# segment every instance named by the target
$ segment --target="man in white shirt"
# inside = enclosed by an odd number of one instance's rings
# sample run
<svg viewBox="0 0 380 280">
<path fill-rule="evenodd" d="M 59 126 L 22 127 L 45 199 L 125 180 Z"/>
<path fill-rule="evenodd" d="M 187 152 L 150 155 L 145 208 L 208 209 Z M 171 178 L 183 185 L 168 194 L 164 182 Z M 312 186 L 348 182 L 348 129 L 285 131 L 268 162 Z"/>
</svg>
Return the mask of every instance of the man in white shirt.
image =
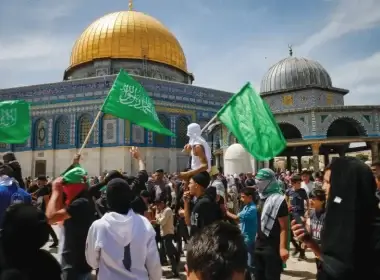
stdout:
<svg viewBox="0 0 380 280">
<path fill-rule="evenodd" d="M 88 233 L 85 253 L 88 264 L 94 269 L 99 269 L 97 280 L 133 280 L 137 279 L 142 280 L 160 280 L 162 277 L 162 270 L 155 238 L 155 232 L 150 222 L 144 217 L 135 213 L 130 206 L 131 202 L 134 198 L 131 190 L 126 181 L 120 178 L 114 178 L 107 185 L 107 202 L 109 206 L 109 212 L 105 214 L 102 218 L 94 222 L 90 228 Z"/>
<path fill-rule="evenodd" d="M 306 192 L 308 196 L 309 196 L 311 192 L 315 187 L 315 183 L 312 181 L 310 181 L 310 174 L 308 170 L 303 170 L 301 173 L 301 177 L 302 181 L 301 184 L 301 188 L 305 189 Z"/>
</svg>

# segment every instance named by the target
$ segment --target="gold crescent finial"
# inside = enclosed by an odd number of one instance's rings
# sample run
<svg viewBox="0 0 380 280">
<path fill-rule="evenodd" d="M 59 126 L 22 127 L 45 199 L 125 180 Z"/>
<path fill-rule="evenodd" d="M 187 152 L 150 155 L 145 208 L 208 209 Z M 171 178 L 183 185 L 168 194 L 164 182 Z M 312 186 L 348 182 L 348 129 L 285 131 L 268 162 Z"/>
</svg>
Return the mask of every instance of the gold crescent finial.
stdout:
<svg viewBox="0 0 380 280">
<path fill-rule="evenodd" d="M 132 11 L 133 7 L 133 0 L 129 0 L 129 10 Z"/>
</svg>

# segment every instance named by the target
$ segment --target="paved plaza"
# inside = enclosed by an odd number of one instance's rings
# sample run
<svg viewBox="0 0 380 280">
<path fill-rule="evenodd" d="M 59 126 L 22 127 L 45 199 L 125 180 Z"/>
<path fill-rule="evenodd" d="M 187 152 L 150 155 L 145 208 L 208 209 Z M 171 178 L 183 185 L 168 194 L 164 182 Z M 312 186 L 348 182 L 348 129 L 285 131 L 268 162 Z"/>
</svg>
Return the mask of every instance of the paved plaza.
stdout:
<svg viewBox="0 0 380 280">
<path fill-rule="evenodd" d="M 316 271 L 316 267 L 314 261 L 313 254 L 310 252 L 306 252 L 307 260 L 300 261 L 296 258 L 290 257 L 287 263 L 287 267 L 282 275 L 281 280 L 311 280 L 316 279 L 315 275 Z M 49 249 L 48 247 L 51 243 L 50 241 L 44 248 L 50 252 L 58 259 L 58 249 Z M 166 265 L 163 269 L 163 276 L 170 274 L 170 268 Z M 185 257 L 181 257 L 181 267 L 183 267 L 185 262 Z M 58 237 L 60 236 L 58 227 L 53 226 L 56 232 Z M 181 280 L 186 279 L 184 272 L 182 270 L 181 276 Z M 163 279 L 167 279 L 164 276 Z"/>
</svg>

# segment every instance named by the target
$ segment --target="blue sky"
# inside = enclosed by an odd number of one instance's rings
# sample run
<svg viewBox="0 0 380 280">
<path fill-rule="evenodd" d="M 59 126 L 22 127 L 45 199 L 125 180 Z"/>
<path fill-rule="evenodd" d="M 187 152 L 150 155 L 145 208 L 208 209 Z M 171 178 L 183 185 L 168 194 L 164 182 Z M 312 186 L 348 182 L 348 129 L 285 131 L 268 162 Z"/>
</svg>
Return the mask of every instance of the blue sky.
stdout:
<svg viewBox="0 0 380 280">
<path fill-rule="evenodd" d="M 262 77 L 270 66 L 288 55 L 288 44 L 293 44 L 294 56 L 302 56 L 319 61 L 330 72 L 335 86 L 347 88 L 351 91 L 346 98 L 346 104 L 380 104 L 380 0 L 194 0 L 134 0 L 134 9 L 149 14 L 162 22 L 176 35 L 182 46 L 187 57 L 189 71 L 195 74 L 195 84 L 235 92 L 247 81 L 251 81 L 258 88 Z M 0 88 L 60 81 L 68 65 L 71 49 L 76 39 L 87 26 L 96 19 L 108 13 L 128 9 L 128 0 L 101 1 L 97 0 L 14 0 L 10 1 L 0 0 Z"/>
</svg>

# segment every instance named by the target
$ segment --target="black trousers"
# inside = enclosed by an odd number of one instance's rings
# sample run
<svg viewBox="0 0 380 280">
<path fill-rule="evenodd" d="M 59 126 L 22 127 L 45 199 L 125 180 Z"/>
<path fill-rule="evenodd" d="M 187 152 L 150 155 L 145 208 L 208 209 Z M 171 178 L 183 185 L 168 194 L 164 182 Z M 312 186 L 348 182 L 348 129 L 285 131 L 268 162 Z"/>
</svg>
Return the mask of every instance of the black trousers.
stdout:
<svg viewBox="0 0 380 280">
<path fill-rule="evenodd" d="M 189 239 L 189 235 L 187 227 L 184 221 L 184 218 L 179 218 L 181 219 L 178 219 L 176 227 L 176 234 L 175 239 L 178 253 L 180 254 L 183 252 L 182 243 L 182 239 L 186 245 Z"/>
<path fill-rule="evenodd" d="M 161 250 L 164 249 L 164 252 L 161 254 L 166 254 L 170 260 L 172 272 L 175 274 L 178 274 L 178 267 L 180 259 L 179 254 L 177 250 L 174 245 L 174 234 L 169 234 L 162 237 L 163 244 L 163 248 L 162 246 Z"/>
<path fill-rule="evenodd" d="M 290 231 L 291 235 L 291 240 L 290 240 L 295 249 L 295 253 L 300 253 L 300 257 L 305 256 L 305 249 L 302 248 L 301 243 L 296 240 L 295 241 L 294 235 L 292 231 Z"/>
<path fill-rule="evenodd" d="M 58 238 L 54 230 L 50 224 L 49 226 L 49 233 L 53 240 L 54 244 L 58 244 Z"/>
<path fill-rule="evenodd" d="M 256 251 L 255 254 L 255 280 L 280 280 L 281 278 L 282 266 L 282 262 L 280 256 L 277 254 L 273 254 L 265 252 L 265 253 Z"/>
</svg>

